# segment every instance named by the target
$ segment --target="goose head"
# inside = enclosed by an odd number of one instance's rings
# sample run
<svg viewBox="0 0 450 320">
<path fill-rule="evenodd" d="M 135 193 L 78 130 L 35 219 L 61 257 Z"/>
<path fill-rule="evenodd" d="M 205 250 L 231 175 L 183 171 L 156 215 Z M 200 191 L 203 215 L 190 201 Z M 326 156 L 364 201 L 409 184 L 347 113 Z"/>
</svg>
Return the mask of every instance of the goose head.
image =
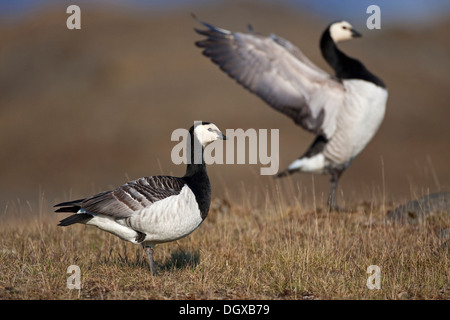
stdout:
<svg viewBox="0 0 450 320">
<path fill-rule="evenodd" d="M 217 140 L 226 140 L 226 137 L 219 129 L 214 123 L 206 122 L 198 122 L 192 126 L 190 130 L 191 136 L 193 135 L 200 144 L 204 147 L 213 142 Z"/>
<path fill-rule="evenodd" d="M 335 43 L 339 42 L 340 41 L 348 40 L 363 36 L 357 31 L 356 31 L 350 23 L 346 21 L 338 21 L 331 24 L 330 25 L 328 29 L 330 34 L 330 36 Z"/>
</svg>

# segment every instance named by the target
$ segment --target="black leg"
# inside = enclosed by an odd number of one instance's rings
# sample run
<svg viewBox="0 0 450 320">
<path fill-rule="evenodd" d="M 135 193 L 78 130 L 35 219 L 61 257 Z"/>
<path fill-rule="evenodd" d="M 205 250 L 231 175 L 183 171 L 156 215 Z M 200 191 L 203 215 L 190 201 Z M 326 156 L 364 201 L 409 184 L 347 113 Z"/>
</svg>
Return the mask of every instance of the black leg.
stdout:
<svg viewBox="0 0 450 320">
<path fill-rule="evenodd" d="M 339 211 L 339 209 L 337 205 L 337 188 L 340 176 L 341 176 L 342 172 L 343 171 L 336 171 L 338 170 L 331 172 L 330 187 L 330 192 L 328 200 L 328 204 L 330 211 Z"/>
<path fill-rule="evenodd" d="M 280 178 L 288 176 L 292 174 L 297 171 L 299 170 L 292 170 L 286 169 L 281 172 L 280 172 L 274 177 L 279 178 Z"/>
<path fill-rule="evenodd" d="M 143 246 L 143 248 L 147 256 L 148 262 L 149 262 L 150 270 L 151 271 L 153 275 L 157 275 L 157 271 L 156 266 L 154 262 L 153 256 L 154 252 L 154 245 L 145 245 L 147 246 Z"/>
</svg>

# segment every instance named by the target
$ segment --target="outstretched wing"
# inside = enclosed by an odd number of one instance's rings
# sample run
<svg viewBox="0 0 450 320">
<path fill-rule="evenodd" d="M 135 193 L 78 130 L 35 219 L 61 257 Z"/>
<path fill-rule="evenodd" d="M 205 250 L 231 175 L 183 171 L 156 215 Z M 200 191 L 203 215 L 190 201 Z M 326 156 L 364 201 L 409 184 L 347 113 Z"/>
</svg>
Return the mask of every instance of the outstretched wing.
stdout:
<svg viewBox="0 0 450 320">
<path fill-rule="evenodd" d="M 88 198 L 75 201 L 62 203 L 54 207 L 62 207 L 56 212 L 77 212 L 81 210 L 88 213 L 96 214 L 100 214 L 117 218 L 124 218 L 128 217 L 137 211 L 149 207 L 153 203 L 174 195 L 178 195 L 185 184 L 184 179 L 168 176 L 150 176 L 131 181 L 111 191 L 103 192 Z"/>
<path fill-rule="evenodd" d="M 197 33 L 207 37 L 205 40 L 197 41 L 195 45 L 204 49 L 202 53 L 208 57 L 232 78 L 247 89 L 261 98 L 272 107 L 290 117 L 299 125 L 308 131 L 329 137 L 334 133 L 337 112 L 344 98 L 344 88 L 338 80 L 313 64 L 299 49 L 283 38 L 273 35 L 267 37 L 252 33 L 242 33 L 225 30 L 200 21 L 208 29 L 204 30 L 195 29 Z"/>
</svg>

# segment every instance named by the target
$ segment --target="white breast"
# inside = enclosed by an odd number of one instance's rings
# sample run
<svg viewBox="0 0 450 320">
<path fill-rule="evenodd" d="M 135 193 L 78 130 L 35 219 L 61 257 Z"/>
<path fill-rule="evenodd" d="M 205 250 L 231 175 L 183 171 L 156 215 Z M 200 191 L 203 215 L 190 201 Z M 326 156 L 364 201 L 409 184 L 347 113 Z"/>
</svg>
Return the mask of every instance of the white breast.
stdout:
<svg viewBox="0 0 450 320">
<path fill-rule="evenodd" d="M 200 225 L 203 220 L 194 194 L 186 184 L 179 195 L 169 197 L 153 204 L 147 208 L 137 212 L 127 219 L 126 223 L 133 229 L 137 230 L 146 234 L 145 242 L 158 243 L 172 241 L 179 239 L 186 236 L 192 232 Z"/>
<path fill-rule="evenodd" d="M 336 164 L 344 164 L 350 161 L 360 153 L 373 137 L 377 131 L 384 117 L 388 94 L 386 89 L 364 80 L 344 80 L 344 85 L 346 92 L 345 100 L 337 120 L 337 129 L 334 135 L 324 151 L 324 155 Z"/>
</svg>

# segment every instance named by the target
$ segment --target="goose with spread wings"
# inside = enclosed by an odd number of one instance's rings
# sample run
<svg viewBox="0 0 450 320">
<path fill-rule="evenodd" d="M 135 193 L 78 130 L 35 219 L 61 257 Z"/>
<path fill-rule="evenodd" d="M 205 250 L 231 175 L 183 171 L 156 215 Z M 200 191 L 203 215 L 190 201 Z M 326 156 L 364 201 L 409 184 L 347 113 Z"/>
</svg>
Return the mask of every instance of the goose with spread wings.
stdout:
<svg viewBox="0 0 450 320">
<path fill-rule="evenodd" d="M 190 137 L 187 150 L 191 150 L 186 172 L 183 177 L 162 176 L 150 176 L 131 181 L 113 190 L 100 193 L 87 198 L 68 202 L 60 203 L 54 206 L 59 208 L 55 212 L 68 212 L 74 214 L 60 221 L 59 226 L 68 226 L 77 223 L 95 226 L 103 230 L 111 233 L 126 241 L 142 245 L 147 256 L 150 268 L 153 274 L 157 274 L 153 256 L 154 248 L 156 244 L 177 240 L 190 234 L 201 224 L 208 214 L 211 198 L 211 188 L 203 156 L 204 147 L 213 141 L 227 139 L 215 124 L 207 122 L 199 122 L 189 129 Z"/>
<path fill-rule="evenodd" d="M 206 38 L 195 43 L 199 47 L 203 49 L 202 53 L 227 74 L 241 85 L 264 100 L 269 106 L 291 118 L 298 125 L 316 136 L 310 147 L 285 170 L 277 176 L 285 176 L 298 171 L 330 175 L 330 193 L 328 201 L 331 210 L 337 210 L 336 191 L 339 179 L 355 157 L 362 151 L 376 133 L 384 117 L 388 93 L 384 82 L 372 73 L 359 61 L 344 54 L 337 46 L 338 42 L 361 36 L 347 21 L 332 22 L 325 30 L 320 40 L 320 49 L 323 57 L 334 70 L 334 75 L 329 74 L 312 63 L 300 50 L 287 40 L 275 35 L 263 36 L 250 29 L 249 33 L 233 32 L 199 21 L 207 29 L 195 29 L 195 31 Z"/>
</svg>

